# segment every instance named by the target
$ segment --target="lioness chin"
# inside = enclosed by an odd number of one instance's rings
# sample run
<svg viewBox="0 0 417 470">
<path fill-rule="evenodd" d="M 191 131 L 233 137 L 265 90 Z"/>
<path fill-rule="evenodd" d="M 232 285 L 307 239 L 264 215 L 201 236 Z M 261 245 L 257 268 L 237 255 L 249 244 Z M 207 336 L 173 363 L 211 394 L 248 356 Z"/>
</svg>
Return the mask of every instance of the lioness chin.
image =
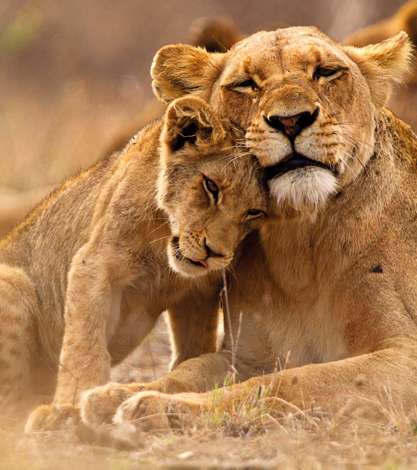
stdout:
<svg viewBox="0 0 417 470">
<path fill-rule="evenodd" d="M 247 238 L 229 280 L 229 305 L 232 326 L 227 325 L 222 351 L 184 362 L 168 376 L 204 393 L 186 393 L 171 395 L 147 392 L 134 395 L 119 407 L 114 418 L 118 422 L 146 423 L 147 429 L 176 422 L 176 416 L 190 417 L 217 406 L 232 413 L 260 400 L 277 413 L 316 407 L 330 411 L 346 404 L 348 399 L 368 403 L 384 399 L 407 410 L 416 405 L 417 391 L 417 140 L 410 128 L 384 108 L 394 83 L 400 80 L 407 69 L 411 50 L 406 34 L 401 33 L 382 43 L 362 48 L 339 45 L 315 28 L 301 27 L 258 33 L 241 41 L 225 54 L 212 54 L 183 44 L 163 47 L 155 57 L 152 72 L 154 90 L 165 102 L 187 94 L 194 94 L 204 98 L 246 132 L 247 145 L 266 169 L 276 213 L 258 233 Z M 224 381 L 232 363 L 240 382 L 216 393 L 206 392 L 209 381 L 212 388 Z"/>
<path fill-rule="evenodd" d="M 175 352 L 174 364 L 202 353 L 213 353 L 216 347 L 217 315 L 222 272 L 231 262 L 241 240 L 265 219 L 267 206 L 260 168 L 254 157 L 235 147 L 236 133 L 217 117 L 210 107 L 198 97 L 183 97 L 170 105 L 163 120 L 146 128 L 134 139 L 123 153 L 107 158 L 77 177 L 68 181 L 47 199 L 0 244 L 0 398 L 4 408 L 36 393 L 35 381 L 40 370 L 53 381 L 57 381 L 53 405 L 39 407 L 29 416 L 26 431 L 52 430 L 65 425 L 69 418 L 78 419 L 78 401 L 83 390 L 109 382 L 111 365 L 120 361 L 141 342 L 164 310 L 168 309 Z M 152 388 L 168 391 L 182 391 L 181 383 L 162 381 L 152 383 Z M 91 400 L 88 412 L 103 419 L 108 409 L 97 402 L 92 408 Z M 134 384 L 118 391 L 119 400 L 147 386 Z"/>
</svg>

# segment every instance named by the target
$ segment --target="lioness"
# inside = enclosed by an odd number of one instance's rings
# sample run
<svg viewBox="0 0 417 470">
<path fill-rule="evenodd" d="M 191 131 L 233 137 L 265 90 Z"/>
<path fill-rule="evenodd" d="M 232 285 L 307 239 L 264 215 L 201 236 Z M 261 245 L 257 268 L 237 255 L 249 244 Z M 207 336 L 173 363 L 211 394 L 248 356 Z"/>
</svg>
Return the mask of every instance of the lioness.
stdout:
<svg viewBox="0 0 417 470">
<path fill-rule="evenodd" d="M 27 430 L 54 429 L 70 416 L 77 416 L 76 404 L 82 390 L 108 382 L 111 363 L 120 362 L 151 330 L 162 311 L 168 308 L 175 351 L 174 364 L 196 355 L 215 351 L 221 271 L 229 265 L 241 240 L 265 218 L 267 206 L 259 166 L 254 158 L 234 144 L 234 132 L 218 119 L 206 103 L 196 97 L 184 97 L 169 105 L 164 121 L 148 126 L 130 144 L 124 153 L 107 158 L 77 177 L 68 181 L 39 206 L 0 246 L 0 345 L 0 392 L 2 400 L 17 400 L 25 393 L 35 393 L 33 382 L 41 366 L 54 377 L 59 364 L 54 406 L 39 407 L 29 418 Z M 161 389 L 183 390 L 180 385 L 161 382 Z"/>
<path fill-rule="evenodd" d="M 177 411 L 191 417 L 216 404 L 232 412 L 250 399 L 266 399 L 277 412 L 316 405 L 327 410 L 340 406 L 351 395 L 374 399 L 384 392 L 407 409 L 417 401 L 417 140 L 410 128 L 383 107 L 395 81 L 399 81 L 407 68 L 410 55 L 410 45 L 405 32 L 374 46 L 359 48 L 339 45 L 313 27 L 296 27 L 269 32 L 260 32 L 243 40 L 225 54 L 214 54 L 186 45 L 173 45 L 162 48 L 155 57 L 152 69 L 153 85 L 158 96 L 167 101 L 190 93 L 204 98 L 245 130 L 247 144 L 266 169 L 271 195 L 276 205 L 276 215 L 256 234 L 247 238 L 229 281 L 229 306 L 232 319 L 231 331 L 227 324 L 223 351 L 182 362 L 167 378 L 180 382 L 192 392 L 175 395 L 147 391 L 130 396 L 116 411 L 115 422 L 130 421 L 146 416 L 146 426 L 169 426 Z M 91 390 L 83 405 L 87 417 L 102 415 L 106 400 L 121 388 L 114 385 Z M 210 393 L 210 389 L 223 381 L 231 366 L 233 357 L 241 383 L 227 387 L 224 394 Z"/>
</svg>

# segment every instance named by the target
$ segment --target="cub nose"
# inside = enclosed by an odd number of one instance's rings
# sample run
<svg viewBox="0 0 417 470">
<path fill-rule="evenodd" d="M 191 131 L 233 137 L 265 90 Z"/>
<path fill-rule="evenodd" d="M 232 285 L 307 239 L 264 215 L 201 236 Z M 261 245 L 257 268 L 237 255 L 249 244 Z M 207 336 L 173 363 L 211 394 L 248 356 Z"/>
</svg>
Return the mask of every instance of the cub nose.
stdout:
<svg viewBox="0 0 417 470">
<path fill-rule="evenodd" d="M 306 128 L 313 124 L 317 118 L 319 113 L 319 108 L 317 108 L 312 112 L 308 111 L 302 112 L 292 116 L 282 116 L 276 115 L 264 116 L 264 119 L 267 124 L 274 129 L 283 133 L 290 139 L 293 139 L 297 136 Z"/>
<path fill-rule="evenodd" d="M 222 253 L 216 251 L 211 247 L 209 245 L 206 238 L 204 240 L 204 247 L 206 251 L 206 259 L 210 257 L 224 257 L 226 256 Z"/>
</svg>

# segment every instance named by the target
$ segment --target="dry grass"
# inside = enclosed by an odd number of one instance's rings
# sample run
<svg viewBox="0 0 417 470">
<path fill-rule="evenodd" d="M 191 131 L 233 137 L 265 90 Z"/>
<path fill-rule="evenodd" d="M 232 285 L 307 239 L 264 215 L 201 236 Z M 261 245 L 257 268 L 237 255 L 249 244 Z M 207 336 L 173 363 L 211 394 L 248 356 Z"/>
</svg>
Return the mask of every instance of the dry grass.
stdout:
<svg viewBox="0 0 417 470">
<path fill-rule="evenodd" d="M 333 416 L 322 415 L 316 411 L 310 411 L 277 419 L 268 414 L 263 406 L 253 408 L 249 419 L 246 413 L 225 417 L 220 421 L 215 417 L 206 415 L 191 429 L 176 433 L 167 433 L 160 435 L 139 434 L 128 437 L 134 445 L 134 450 L 119 450 L 82 443 L 75 433 L 69 431 L 15 439 L 10 433 L 2 431 L 2 458 L 0 468 L 15 469 L 66 469 L 77 465 L 84 469 L 181 468 L 268 469 L 272 468 L 287 469 L 356 468 L 395 469 L 416 468 L 417 461 L 416 415 L 406 416 L 401 412 L 375 403 L 352 409 L 348 405 Z"/>
</svg>

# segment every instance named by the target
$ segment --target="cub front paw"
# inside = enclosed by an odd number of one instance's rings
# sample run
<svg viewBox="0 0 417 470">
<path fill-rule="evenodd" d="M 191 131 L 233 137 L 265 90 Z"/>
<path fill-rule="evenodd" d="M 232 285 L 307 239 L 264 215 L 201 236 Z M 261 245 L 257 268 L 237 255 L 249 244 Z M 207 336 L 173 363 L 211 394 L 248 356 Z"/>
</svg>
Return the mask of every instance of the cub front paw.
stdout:
<svg viewBox="0 0 417 470">
<path fill-rule="evenodd" d="M 117 409 L 122 403 L 138 392 L 144 389 L 145 385 L 137 384 L 129 384 L 109 383 L 83 392 L 80 403 L 80 412 L 82 421 L 87 425 L 91 427 L 96 427 L 102 424 L 110 424 Z"/>
<path fill-rule="evenodd" d="M 164 432 L 168 430 L 176 430 L 193 424 L 196 416 L 198 416 L 205 407 L 201 399 L 187 400 L 187 396 L 192 394 L 183 394 L 178 396 L 149 391 L 136 394 L 121 404 L 117 410 L 113 422 L 116 424 L 121 425 L 129 423 L 139 430 L 149 432 Z"/>
<path fill-rule="evenodd" d="M 25 426 L 25 433 L 52 431 L 57 431 L 76 426 L 80 420 L 79 409 L 71 405 L 64 405 L 42 405 L 35 409 L 30 415 Z"/>
</svg>

